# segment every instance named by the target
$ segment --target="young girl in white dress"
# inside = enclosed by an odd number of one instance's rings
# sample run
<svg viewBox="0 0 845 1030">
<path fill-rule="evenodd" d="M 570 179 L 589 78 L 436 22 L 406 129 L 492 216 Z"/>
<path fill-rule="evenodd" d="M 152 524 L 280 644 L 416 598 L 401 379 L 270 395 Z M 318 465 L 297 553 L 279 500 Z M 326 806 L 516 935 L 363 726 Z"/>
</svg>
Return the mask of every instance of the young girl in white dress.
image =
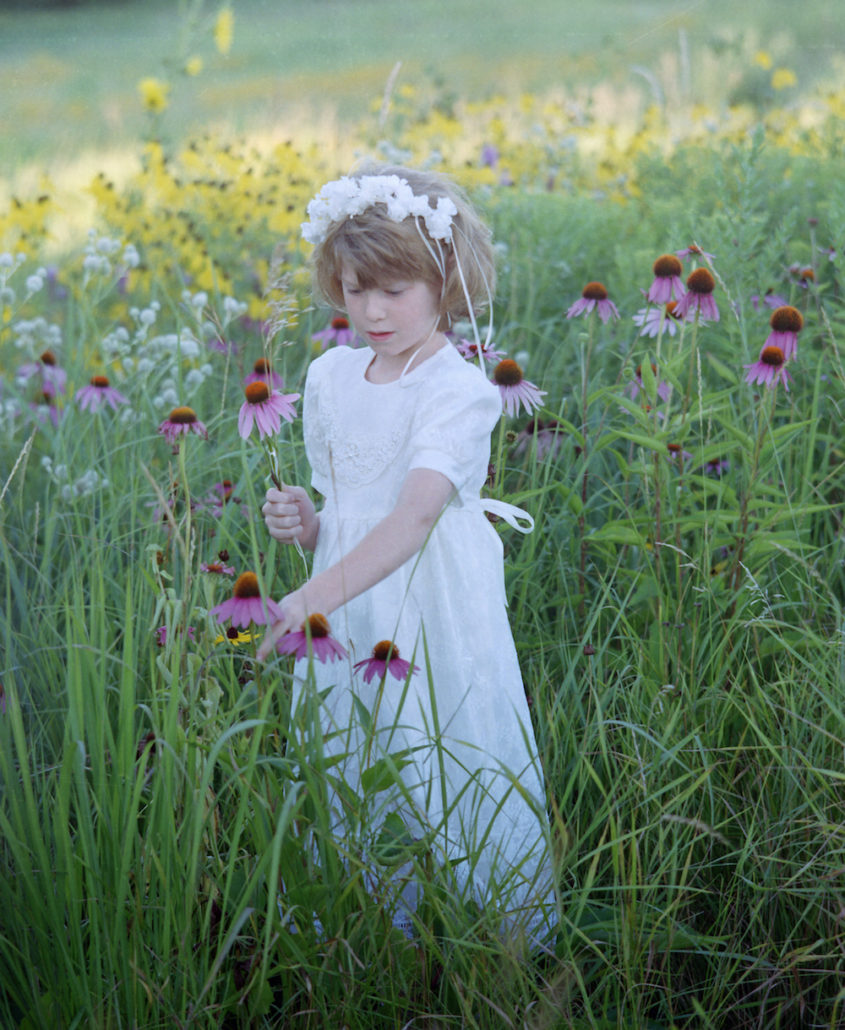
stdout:
<svg viewBox="0 0 845 1030">
<path fill-rule="evenodd" d="M 392 803 L 417 836 L 428 834 L 437 864 L 454 870 L 454 883 L 479 905 L 495 908 L 508 928 L 526 930 L 536 942 L 554 925 L 549 830 L 541 768 L 506 610 L 502 542 L 484 512 L 495 511 L 517 528 L 522 511 L 479 496 L 488 475 L 491 432 L 503 413 L 498 388 L 443 335 L 455 319 L 469 317 L 479 343 L 475 314 L 489 301 L 495 275 L 490 233 L 459 190 L 443 177 L 404 168 L 385 168 L 328 183 L 309 205 L 303 237 L 317 246 L 313 258 L 316 290 L 333 308 L 345 310 L 366 347 L 335 346 L 310 364 L 304 392 L 304 440 L 314 488 L 325 500 L 319 512 L 302 486 L 269 489 L 262 512 L 272 537 L 314 551 L 312 576 L 279 602 L 283 614 L 263 639 L 258 656 L 266 659 L 281 636 L 300 629 L 315 612 L 329 618 L 333 637 L 349 651 L 344 661 L 297 663 L 301 691 L 307 681 L 326 693 L 321 711 L 326 750 L 343 757 L 342 773 L 352 790 L 361 790 L 361 772 L 383 754 L 401 754 L 402 787 Z M 367 677 L 360 663 L 381 658 Z M 357 714 L 361 703 L 368 714 L 367 727 Z"/>
</svg>

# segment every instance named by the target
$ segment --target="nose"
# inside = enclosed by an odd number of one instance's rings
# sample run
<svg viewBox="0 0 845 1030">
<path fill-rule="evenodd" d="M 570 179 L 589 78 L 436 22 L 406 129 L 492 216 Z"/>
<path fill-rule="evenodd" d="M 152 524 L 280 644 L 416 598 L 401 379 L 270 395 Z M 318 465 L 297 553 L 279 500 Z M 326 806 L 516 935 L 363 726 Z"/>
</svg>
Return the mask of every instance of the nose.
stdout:
<svg viewBox="0 0 845 1030">
<path fill-rule="evenodd" d="M 368 319 L 376 321 L 384 317 L 385 311 L 384 305 L 379 291 L 375 290 L 370 290 L 366 292 L 365 303 L 365 314 Z"/>
</svg>

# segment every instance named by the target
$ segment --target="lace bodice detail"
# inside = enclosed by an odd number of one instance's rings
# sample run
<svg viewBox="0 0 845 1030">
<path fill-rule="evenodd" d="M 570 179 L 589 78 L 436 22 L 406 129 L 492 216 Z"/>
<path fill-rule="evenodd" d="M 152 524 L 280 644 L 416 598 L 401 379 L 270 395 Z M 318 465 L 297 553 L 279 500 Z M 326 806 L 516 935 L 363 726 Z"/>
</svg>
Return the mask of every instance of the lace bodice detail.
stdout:
<svg viewBox="0 0 845 1030">
<path fill-rule="evenodd" d="M 385 501 L 393 501 L 409 469 L 420 467 L 437 469 L 453 482 L 462 499 L 478 494 L 487 472 L 490 433 L 501 412 L 497 389 L 450 346 L 442 348 L 401 380 L 386 384 L 372 384 L 364 377 L 373 353 L 368 349 L 335 348 L 318 358 L 309 369 L 304 398 L 304 430 L 307 455 L 312 468 L 312 486 L 328 498 L 366 490 L 371 499 L 378 485 Z"/>
</svg>

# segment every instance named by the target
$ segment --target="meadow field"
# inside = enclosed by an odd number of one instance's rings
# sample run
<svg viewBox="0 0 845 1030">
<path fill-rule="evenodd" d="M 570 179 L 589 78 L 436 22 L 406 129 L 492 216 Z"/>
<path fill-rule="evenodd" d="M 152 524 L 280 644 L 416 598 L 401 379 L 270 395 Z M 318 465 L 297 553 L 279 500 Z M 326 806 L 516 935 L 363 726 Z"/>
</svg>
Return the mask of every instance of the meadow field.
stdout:
<svg viewBox="0 0 845 1030">
<path fill-rule="evenodd" d="M 501 4 L 361 1 L 8 5 L 0 11 L 0 711 L 0 1026 L 22 1028 L 553 1028 L 643 1030 L 841 1028 L 845 1023 L 845 487 L 842 245 L 845 241 L 845 67 L 835 5 L 691 3 Z M 501 414 L 485 493 L 531 510 L 537 528 L 523 537 L 501 522 L 509 611 L 544 767 L 555 850 L 560 928 L 553 954 L 528 956 L 501 933 L 496 913 L 450 891 L 426 842 L 373 830 L 372 812 L 391 807 L 402 756 L 380 756 L 351 805 L 349 836 L 328 832 L 328 795 L 339 774 L 326 760 L 311 705 L 292 708 L 290 662 L 256 662 L 260 625 L 233 626 L 213 614 L 250 572 L 264 597 L 279 598 L 308 575 L 301 556 L 270 541 L 259 511 L 269 476 L 266 449 L 237 431 L 245 380 L 258 375 L 284 394 L 301 394 L 308 361 L 337 340 L 337 313 L 314 306 L 300 222 L 315 189 L 367 156 L 441 168 L 462 183 L 492 226 L 500 255 L 494 343 L 544 395 L 539 410 Z M 392 927 L 389 884 L 409 862 L 421 888 L 411 941 Z M 283 478 L 308 486 L 298 401 L 277 442 Z"/>
</svg>

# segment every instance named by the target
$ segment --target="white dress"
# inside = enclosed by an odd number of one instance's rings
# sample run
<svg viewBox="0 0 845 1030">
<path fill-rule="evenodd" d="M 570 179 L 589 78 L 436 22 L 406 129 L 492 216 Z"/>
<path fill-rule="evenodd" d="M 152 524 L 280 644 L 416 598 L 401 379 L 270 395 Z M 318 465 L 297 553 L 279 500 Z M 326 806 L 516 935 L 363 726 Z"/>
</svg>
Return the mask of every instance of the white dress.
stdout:
<svg viewBox="0 0 845 1030">
<path fill-rule="evenodd" d="M 404 752 L 403 789 L 385 798 L 381 813 L 399 810 L 417 834 L 434 831 L 432 850 L 452 865 L 456 879 L 482 905 L 494 904 L 535 929 L 550 922 L 551 866 L 544 791 L 534 735 L 506 610 L 502 543 L 481 506 L 480 491 L 488 474 L 491 431 L 502 415 L 498 389 L 451 346 L 445 346 L 396 382 L 375 385 L 364 378 L 374 352 L 338 346 L 317 358 L 309 368 L 304 395 L 304 436 L 314 489 L 325 497 L 313 569 L 315 575 L 341 559 L 393 508 L 408 471 L 415 468 L 433 469 L 447 477 L 457 490 L 420 553 L 376 585 L 330 615 L 332 635 L 348 649 L 349 661 L 312 665 L 318 691 L 330 688 L 320 716 L 328 753 L 345 754 L 343 773 L 352 790 L 361 791 L 361 773 L 382 755 Z M 401 656 L 419 668 L 406 685 L 389 675 L 366 684 L 351 665 L 370 656 L 377 641 L 392 640 Z M 353 693 L 373 721 L 369 730 L 361 721 Z M 304 682 L 303 662 L 297 671 Z"/>
</svg>

